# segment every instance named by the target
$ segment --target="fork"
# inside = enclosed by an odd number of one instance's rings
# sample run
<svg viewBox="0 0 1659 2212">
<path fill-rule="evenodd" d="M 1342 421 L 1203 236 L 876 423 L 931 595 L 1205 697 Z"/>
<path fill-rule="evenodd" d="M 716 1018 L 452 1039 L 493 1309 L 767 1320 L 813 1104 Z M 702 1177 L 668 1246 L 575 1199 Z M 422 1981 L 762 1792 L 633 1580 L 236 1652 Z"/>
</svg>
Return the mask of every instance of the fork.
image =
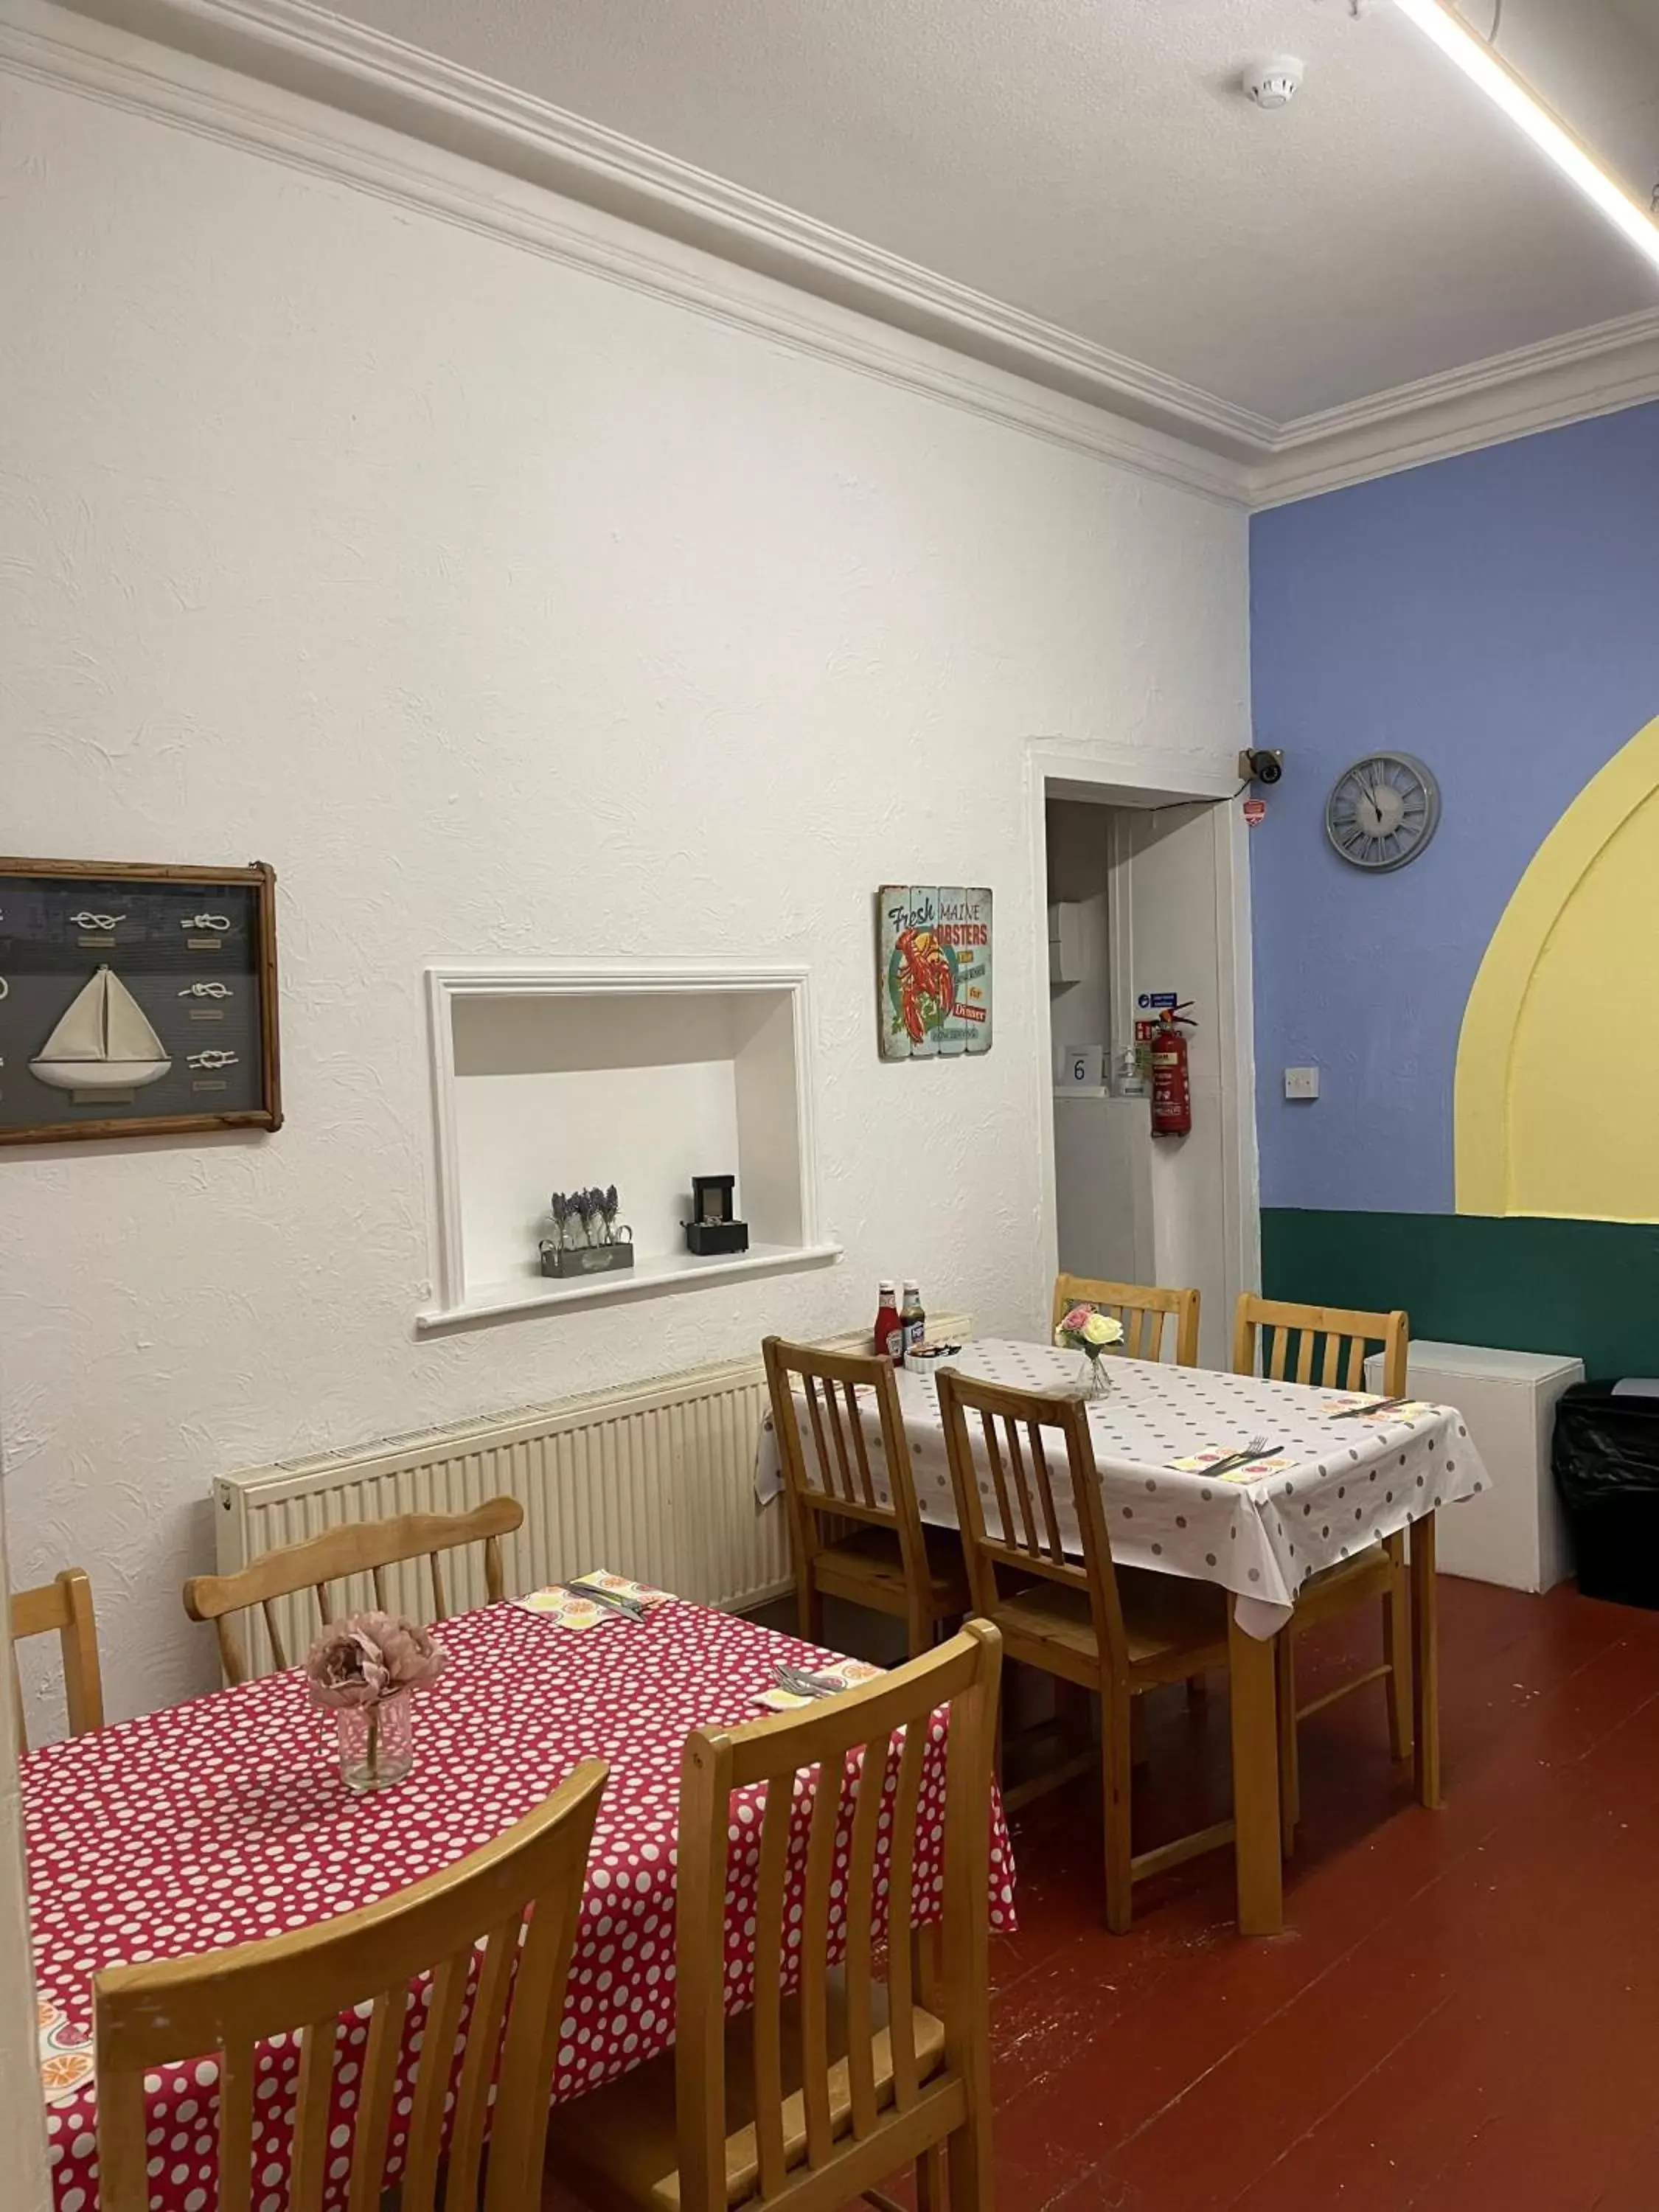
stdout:
<svg viewBox="0 0 1659 2212">
<path fill-rule="evenodd" d="M 1269 1441 L 1264 1433 L 1249 1439 L 1244 1448 L 1200 1471 L 1207 1478 L 1228 1473 L 1267 1454 L 1270 1449 Z"/>
<path fill-rule="evenodd" d="M 777 1686 L 793 1695 L 814 1698 L 837 1693 L 849 1686 L 847 1683 L 836 1677 L 815 1674 L 784 1662 L 780 1662 L 774 1668 Z"/>
</svg>

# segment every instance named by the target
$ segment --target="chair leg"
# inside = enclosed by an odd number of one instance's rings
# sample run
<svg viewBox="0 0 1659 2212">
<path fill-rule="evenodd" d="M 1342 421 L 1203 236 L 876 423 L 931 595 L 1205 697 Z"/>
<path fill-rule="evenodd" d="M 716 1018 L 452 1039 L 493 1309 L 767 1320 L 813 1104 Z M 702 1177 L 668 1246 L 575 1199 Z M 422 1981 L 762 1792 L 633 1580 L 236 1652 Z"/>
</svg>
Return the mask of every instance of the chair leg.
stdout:
<svg viewBox="0 0 1659 2212">
<path fill-rule="evenodd" d="M 1131 1926 L 1133 1910 L 1131 1801 L 1132 1773 L 1132 1698 L 1127 1688 L 1108 1684 L 1103 1695 L 1102 1783 L 1105 1838 L 1104 1868 L 1108 1928 L 1114 1933 L 1127 1933 Z"/>
<path fill-rule="evenodd" d="M 1288 1857 L 1294 1852 L 1296 1827 L 1299 1820 L 1299 1761 L 1294 1639 L 1288 1627 L 1279 1635 L 1275 1655 L 1282 1854 Z"/>
<path fill-rule="evenodd" d="M 967 2124 L 948 2139 L 949 2197 L 950 2212 L 994 2212 L 994 2181 L 988 2097 L 975 2097 Z"/>
<path fill-rule="evenodd" d="M 917 2212 L 948 2212 L 944 2146 L 936 2145 L 925 2151 L 915 2162 L 915 2187 Z"/>
<path fill-rule="evenodd" d="M 1386 1680 L 1389 1729 L 1391 1756 L 1397 1764 L 1413 1756 L 1412 1652 L 1412 1612 L 1409 1579 L 1400 1538 L 1388 1539 L 1385 1546 L 1395 1565 L 1395 1580 L 1382 1602 L 1382 1638 L 1384 1662 L 1390 1670 Z"/>
</svg>

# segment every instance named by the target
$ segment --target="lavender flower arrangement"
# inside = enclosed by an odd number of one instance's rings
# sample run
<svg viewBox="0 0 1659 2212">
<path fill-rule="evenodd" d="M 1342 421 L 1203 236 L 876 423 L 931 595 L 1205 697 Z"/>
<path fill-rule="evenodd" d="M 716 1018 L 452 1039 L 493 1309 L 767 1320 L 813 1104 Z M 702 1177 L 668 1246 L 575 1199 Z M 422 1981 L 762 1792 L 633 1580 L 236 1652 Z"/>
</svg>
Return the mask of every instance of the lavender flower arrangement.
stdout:
<svg viewBox="0 0 1659 2212">
<path fill-rule="evenodd" d="M 619 1197 L 615 1185 L 602 1189 L 596 1186 L 570 1194 L 554 1192 L 549 1206 L 553 1234 L 545 1242 L 554 1250 L 572 1250 L 607 1246 L 618 1241 Z"/>
</svg>

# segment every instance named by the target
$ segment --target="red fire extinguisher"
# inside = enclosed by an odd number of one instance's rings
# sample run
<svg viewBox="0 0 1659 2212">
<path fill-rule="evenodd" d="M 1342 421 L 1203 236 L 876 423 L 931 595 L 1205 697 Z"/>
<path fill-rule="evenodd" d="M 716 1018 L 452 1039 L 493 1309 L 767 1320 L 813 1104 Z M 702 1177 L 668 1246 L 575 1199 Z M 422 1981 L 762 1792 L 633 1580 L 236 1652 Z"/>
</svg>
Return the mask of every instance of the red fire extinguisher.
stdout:
<svg viewBox="0 0 1659 2212">
<path fill-rule="evenodd" d="M 1196 1026 L 1179 1006 L 1163 1010 L 1151 1042 L 1150 1053 L 1152 1082 L 1151 1126 L 1153 1137 L 1182 1136 L 1190 1132 L 1192 1125 L 1188 1042 L 1181 1028 Z"/>
</svg>

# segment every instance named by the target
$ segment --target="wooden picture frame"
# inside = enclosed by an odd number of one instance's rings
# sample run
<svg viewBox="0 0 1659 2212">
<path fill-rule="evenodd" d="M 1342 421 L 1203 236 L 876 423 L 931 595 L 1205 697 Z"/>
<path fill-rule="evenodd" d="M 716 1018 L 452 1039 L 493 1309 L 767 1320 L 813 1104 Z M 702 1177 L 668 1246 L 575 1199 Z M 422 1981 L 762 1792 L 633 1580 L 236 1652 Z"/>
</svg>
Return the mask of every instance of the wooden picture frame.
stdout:
<svg viewBox="0 0 1659 2212">
<path fill-rule="evenodd" d="M 226 1129 L 274 1131 L 282 1126 L 275 872 L 267 863 L 222 868 L 0 857 L 0 1146 L 190 1133 Z"/>
</svg>

